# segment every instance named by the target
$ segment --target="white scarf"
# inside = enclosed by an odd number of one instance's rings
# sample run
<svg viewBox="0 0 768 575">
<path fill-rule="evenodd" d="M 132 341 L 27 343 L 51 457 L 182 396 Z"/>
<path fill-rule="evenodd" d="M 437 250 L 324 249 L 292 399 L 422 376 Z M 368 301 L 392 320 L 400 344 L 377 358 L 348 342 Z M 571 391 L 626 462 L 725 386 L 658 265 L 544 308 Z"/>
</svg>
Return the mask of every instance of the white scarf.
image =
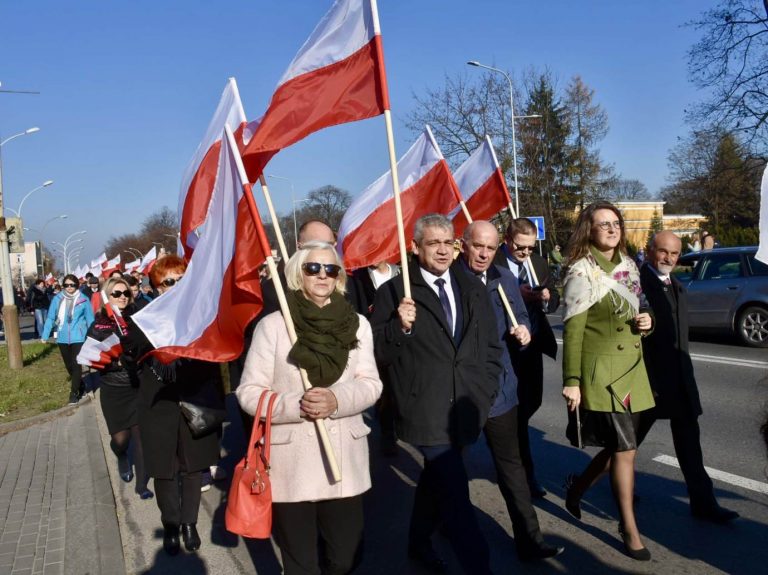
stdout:
<svg viewBox="0 0 768 575">
<path fill-rule="evenodd" d="M 564 284 L 564 321 L 590 308 L 608 294 L 614 307 L 614 313 L 618 315 L 624 315 L 629 318 L 634 317 L 639 312 L 641 291 L 639 273 L 636 264 L 627 256 L 620 254 L 621 262 L 609 273 L 605 272 L 600 266 L 592 253 L 588 253 L 585 257 L 577 261 L 569 267 Z"/>
<path fill-rule="evenodd" d="M 73 311 L 75 303 L 79 294 L 79 291 L 75 291 L 71 296 L 67 294 L 65 290 L 62 290 L 61 294 L 63 297 L 58 307 L 57 321 L 58 325 L 64 325 L 67 318 L 71 324 L 73 315 Z"/>
</svg>

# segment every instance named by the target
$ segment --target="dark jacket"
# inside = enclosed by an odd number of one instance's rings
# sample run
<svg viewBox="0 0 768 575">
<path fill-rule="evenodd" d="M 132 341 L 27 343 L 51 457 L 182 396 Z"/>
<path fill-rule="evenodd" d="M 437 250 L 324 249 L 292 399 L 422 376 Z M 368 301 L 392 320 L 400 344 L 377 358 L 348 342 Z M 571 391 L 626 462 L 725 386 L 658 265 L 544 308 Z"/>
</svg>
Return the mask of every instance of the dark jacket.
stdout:
<svg viewBox="0 0 768 575">
<path fill-rule="evenodd" d="M 452 337 L 438 297 L 422 277 L 418 264 L 415 260 L 410 266 L 411 294 L 416 303 L 416 320 L 410 334 L 403 334 L 396 309 L 404 295 L 402 274 L 382 285 L 376 293 L 371 323 L 373 329 L 375 352 L 380 371 L 385 371 L 395 400 L 397 436 L 411 444 L 424 446 L 445 445 L 463 446 L 475 442 L 484 424 L 496 395 L 499 383 L 501 346 L 496 333 L 495 320 L 482 282 L 469 276 L 455 262 L 450 271 L 457 308 L 457 338 Z"/>
<path fill-rule="evenodd" d="M 26 302 L 29 309 L 48 309 L 50 305 L 51 301 L 46 291 L 38 289 L 35 285 L 28 290 Z"/>
<path fill-rule="evenodd" d="M 113 361 L 103 369 L 99 370 L 101 383 L 106 385 L 138 387 L 138 378 L 135 370 L 126 370 L 126 360 L 121 358 Z M 127 334 L 122 336 L 115 320 L 108 316 L 100 312 L 95 317 L 94 323 L 88 329 L 87 336 L 98 341 L 103 341 L 113 334 L 117 335 L 121 339 L 121 343 L 125 341 Z"/>
<path fill-rule="evenodd" d="M 197 439 L 193 438 L 179 408 L 179 401 L 187 401 L 194 404 L 224 410 L 223 388 L 219 364 L 187 359 L 177 360 L 166 366 L 152 357 L 146 357 L 139 365 L 139 381 L 138 418 L 147 473 L 152 477 L 171 480 L 179 470 L 175 464 L 177 454 L 188 472 L 201 471 L 218 462 L 220 433 L 213 433 Z M 129 320 L 129 332 L 128 355 L 133 358 L 142 358 L 152 348 L 139 328 Z"/>
<path fill-rule="evenodd" d="M 512 363 L 510 353 L 521 348 L 520 343 L 509 333 L 513 326 L 499 294 L 499 286 L 501 286 L 509 302 L 518 324 L 530 328 L 528 313 L 522 298 L 516 279 L 510 270 L 496 265 L 491 265 L 486 273 L 486 291 L 496 319 L 498 337 L 503 349 L 500 358 L 502 369 L 499 378 L 498 394 L 488 417 L 497 417 L 504 414 L 518 404 L 517 388 L 518 382 Z M 470 276 L 475 274 L 464 265 L 463 268 Z"/>
<path fill-rule="evenodd" d="M 689 350 L 687 292 L 684 286 L 671 275 L 671 285 L 667 286 L 659 279 L 654 270 L 649 264 L 644 264 L 640 271 L 641 286 L 655 317 L 654 331 L 642 340 L 645 363 L 651 386 L 656 395 L 656 416 L 660 418 L 678 417 L 687 413 L 692 413 L 697 416 L 703 414 Z"/>
<path fill-rule="evenodd" d="M 557 343 L 552 330 L 547 319 L 546 314 L 555 312 L 559 306 L 560 296 L 549 270 L 546 260 L 537 254 L 531 253 L 531 262 L 540 284 L 548 289 L 550 293 L 550 299 L 547 304 L 546 310 L 540 305 L 526 303 L 532 329 L 531 334 L 533 339 L 527 349 L 527 353 L 538 352 L 547 355 L 553 359 L 557 357 Z M 509 270 L 508 253 L 505 243 L 497 251 L 493 262 Z"/>
</svg>

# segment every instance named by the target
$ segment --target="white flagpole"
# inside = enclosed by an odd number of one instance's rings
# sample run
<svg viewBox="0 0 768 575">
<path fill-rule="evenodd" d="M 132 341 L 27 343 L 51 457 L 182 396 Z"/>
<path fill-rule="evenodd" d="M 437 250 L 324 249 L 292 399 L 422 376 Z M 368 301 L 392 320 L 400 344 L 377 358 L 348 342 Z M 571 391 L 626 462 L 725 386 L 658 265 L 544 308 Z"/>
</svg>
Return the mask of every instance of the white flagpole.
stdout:
<svg viewBox="0 0 768 575">
<path fill-rule="evenodd" d="M 280 230 L 279 221 L 275 211 L 273 205 L 266 181 L 262 172 L 259 176 L 259 179 L 273 226 L 277 238 L 278 244 L 283 261 L 287 262 L 289 256 L 286 248 L 282 234 Z M 235 155 L 239 158 L 239 153 Z M 246 178 L 244 182 L 248 181 Z M 235 148 L 236 151 L 239 148 Z"/>
<path fill-rule="evenodd" d="M 284 291 L 274 259 L 268 246 L 264 246 L 266 253 L 266 260 L 277 294 L 282 314 L 284 319 L 291 343 L 295 344 L 297 336 Z M 248 180 L 237 145 L 230 127 L 225 124 L 225 135 L 234 154 L 235 160 L 242 185 L 248 201 L 250 211 L 256 225 L 261 225 Z M 314 420 L 316 430 L 328 463 L 334 483 L 341 481 L 341 473 L 329 437 L 325 424 L 323 420 Z M 300 372 L 303 386 L 306 391 L 312 387 L 305 369 L 301 368 Z"/>
</svg>

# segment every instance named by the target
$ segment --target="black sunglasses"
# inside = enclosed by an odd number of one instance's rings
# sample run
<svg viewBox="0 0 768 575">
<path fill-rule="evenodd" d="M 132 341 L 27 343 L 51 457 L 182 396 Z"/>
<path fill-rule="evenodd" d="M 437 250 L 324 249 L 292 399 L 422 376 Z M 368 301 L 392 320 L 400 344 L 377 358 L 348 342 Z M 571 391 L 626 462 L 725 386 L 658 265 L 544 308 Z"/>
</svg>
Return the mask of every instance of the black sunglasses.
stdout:
<svg viewBox="0 0 768 575">
<path fill-rule="evenodd" d="M 176 283 L 180 282 L 183 276 L 176 279 L 172 278 L 168 278 L 164 279 L 161 283 L 165 286 L 167 287 L 171 287 L 175 285 Z"/>
<path fill-rule="evenodd" d="M 340 272 L 341 267 L 335 264 L 323 264 L 316 262 L 307 262 L 302 265 L 302 269 L 307 276 L 314 276 L 319 274 L 321 269 L 324 269 L 327 277 L 333 278 L 337 278 Z"/>
<path fill-rule="evenodd" d="M 117 290 L 110 293 L 110 296 L 117 299 L 123 296 L 130 299 L 131 295 L 132 297 L 132 293 L 130 290 L 118 291 Z"/>
<path fill-rule="evenodd" d="M 64 288 L 73 287 L 78 287 L 77 284 L 71 283 L 64 283 L 63 286 Z"/>
</svg>

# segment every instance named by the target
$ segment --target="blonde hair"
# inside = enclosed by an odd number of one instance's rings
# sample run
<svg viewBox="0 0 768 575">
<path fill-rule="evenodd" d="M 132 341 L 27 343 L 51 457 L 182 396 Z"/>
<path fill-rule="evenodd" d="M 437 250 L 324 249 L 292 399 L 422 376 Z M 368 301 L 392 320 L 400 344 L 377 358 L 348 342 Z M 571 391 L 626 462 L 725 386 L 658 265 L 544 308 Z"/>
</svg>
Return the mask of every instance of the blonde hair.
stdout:
<svg viewBox="0 0 768 575">
<path fill-rule="evenodd" d="M 121 284 L 125 285 L 128 291 L 131 293 L 130 287 L 123 277 L 111 277 L 106 280 L 102 288 L 102 290 L 108 297 L 116 285 Z M 108 301 L 102 301 L 101 309 L 100 310 L 102 314 L 106 314 L 106 306 L 108 303 Z M 128 300 L 129 305 L 133 300 L 133 295 L 134 294 L 130 293 Z"/>
<path fill-rule="evenodd" d="M 305 243 L 294 253 L 288 261 L 285 268 L 285 274 L 287 286 L 292 290 L 302 290 L 303 286 L 303 275 L 302 268 L 303 264 L 307 262 L 310 252 L 314 250 L 326 250 L 332 253 L 334 257 L 334 263 L 341 268 L 338 276 L 336 279 L 335 291 L 341 294 L 345 293 L 347 278 L 341 259 L 333 246 L 326 242 L 314 240 Z"/>
</svg>

